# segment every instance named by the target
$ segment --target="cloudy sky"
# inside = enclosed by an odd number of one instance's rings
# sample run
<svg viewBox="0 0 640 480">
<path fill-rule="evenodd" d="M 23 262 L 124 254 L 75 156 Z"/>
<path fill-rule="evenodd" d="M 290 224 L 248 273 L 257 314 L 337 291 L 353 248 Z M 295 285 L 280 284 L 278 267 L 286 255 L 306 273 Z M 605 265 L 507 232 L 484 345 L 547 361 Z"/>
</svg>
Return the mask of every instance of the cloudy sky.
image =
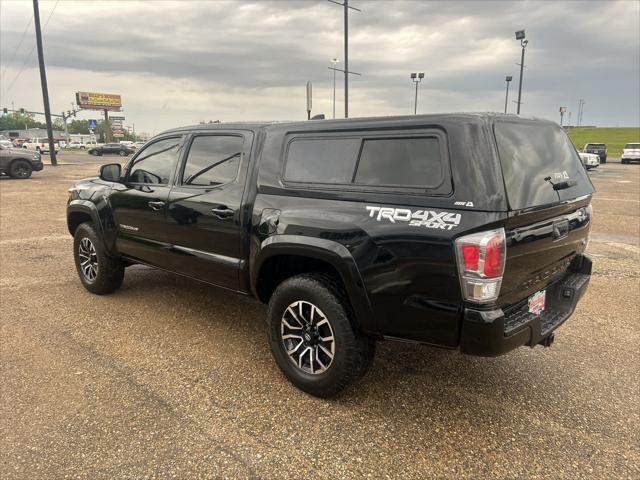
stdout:
<svg viewBox="0 0 640 480">
<path fill-rule="evenodd" d="M 328 67 L 333 56 L 343 60 L 342 8 L 325 0 L 140 2 L 40 0 L 52 111 L 68 110 L 77 90 L 121 93 L 128 124 L 135 123 L 137 131 L 156 133 L 164 129 L 206 120 L 292 120 L 306 118 L 305 83 L 312 80 L 314 113 L 331 114 L 333 78 Z M 511 91 L 517 93 L 520 48 L 513 31 L 525 28 L 530 42 L 527 48 L 522 113 L 558 120 L 558 106 L 568 106 L 574 123 L 580 97 L 585 99 L 583 123 L 602 126 L 636 126 L 640 124 L 640 2 L 636 0 L 567 2 L 542 0 L 523 2 L 350 0 L 361 12 L 350 12 L 350 69 L 363 74 L 350 81 L 350 117 L 412 113 L 414 89 L 408 73 L 423 70 L 426 75 L 419 92 L 419 113 L 469 111 L 501 111 L 504 107 L 504 75 L 514 75 Z M 42 104 L 30 0 L 0 0 L 0 105 L 42 111 Z M 343 78 L 338 76 L 336 113 L 343 114 Z M 95 112 L 82 118 L 96 118 Z"/>
</svg>

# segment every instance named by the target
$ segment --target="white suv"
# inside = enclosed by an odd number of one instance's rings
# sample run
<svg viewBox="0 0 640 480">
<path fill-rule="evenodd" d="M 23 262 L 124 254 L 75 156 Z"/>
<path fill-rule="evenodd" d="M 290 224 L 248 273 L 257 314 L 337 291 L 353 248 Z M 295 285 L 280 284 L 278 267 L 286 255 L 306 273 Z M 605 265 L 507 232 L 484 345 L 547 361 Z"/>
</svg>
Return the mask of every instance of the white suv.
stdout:
<svg viewBox="0 0 640 480">
<path fill-rule="evenodd" d="M 623 152 L 621 158 L 621 163 L 627 164 L 633 161 L 640 161 L 640 143 L 629 143 L 624 146 Z"/>
</svg>

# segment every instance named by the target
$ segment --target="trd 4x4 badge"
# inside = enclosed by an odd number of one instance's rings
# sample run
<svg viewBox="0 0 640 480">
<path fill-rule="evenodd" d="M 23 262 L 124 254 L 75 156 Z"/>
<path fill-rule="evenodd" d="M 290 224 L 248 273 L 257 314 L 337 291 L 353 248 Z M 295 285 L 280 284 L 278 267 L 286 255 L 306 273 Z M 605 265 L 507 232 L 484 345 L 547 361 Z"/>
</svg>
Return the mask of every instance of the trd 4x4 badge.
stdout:
<svg viewBox="0 0 640 480">
<path fill-rule="evenodd" d="M 458 226 L 461 220 L 461 214 L 446 212 L 440 212 L 429 210 L 419 210 L 413 211 L 409 209 L 385 207 L 365 206 L 369 213 L 369 217 L 374 218 L 378 221 L 385 219 L 392 223 L 401 222 L 409 222 L 409 226 L 419 226 L 427 228 L 450 230 Z"/>
</svg>

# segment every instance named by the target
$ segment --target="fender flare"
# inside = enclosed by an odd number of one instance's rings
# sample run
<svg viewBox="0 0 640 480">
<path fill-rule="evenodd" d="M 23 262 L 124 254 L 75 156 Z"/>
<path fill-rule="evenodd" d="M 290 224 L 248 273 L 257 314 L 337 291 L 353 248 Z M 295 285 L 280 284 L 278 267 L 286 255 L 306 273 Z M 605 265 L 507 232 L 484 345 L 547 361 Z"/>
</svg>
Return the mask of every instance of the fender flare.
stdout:
<svg viewBox="0 0 640 480">
<path fill-rule="evenodd" d="M 72 234 L 71 226 L 69 220 L 72 213 L 78 212 L 88 214 L 91 218 L 97 230 L 97 232 L 106 250 L 110 253 L 116 254 L 114 240 L 113 235 L 107 235 L 106 220 L 104 217 L 104 211 L 102 216 L 96 206 L 92 201 L 79 199 L 75 199 L 70 201 L 67 207 L 67 226 L 70 234 Z"/>
<path fill-rule="evenodd" d="M 257 286 L 258 274 L 263 265 L 269 258 L 279 255 L 295 255 L 313 258 L 330 264 L 339 273 L 354 311 L 356 323 L 363 332 L 369 335 L 379 336 L 379 332 L 365 286 L 354 258 L 345 246 L 332 240 L 296 235 L 275 235 L 267 238 L 261 243 L 250 264 L 250 287 L 254 296 L 258 298 Z"/>
</svg>

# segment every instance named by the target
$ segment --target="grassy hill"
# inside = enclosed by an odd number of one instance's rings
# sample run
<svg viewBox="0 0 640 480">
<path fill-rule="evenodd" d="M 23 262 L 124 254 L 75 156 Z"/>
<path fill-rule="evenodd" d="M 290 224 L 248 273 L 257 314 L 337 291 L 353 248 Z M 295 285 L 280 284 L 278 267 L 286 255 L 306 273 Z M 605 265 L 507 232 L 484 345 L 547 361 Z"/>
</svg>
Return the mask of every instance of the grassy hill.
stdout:
<svg viewBox="0 0 640 480">
<path fill-rule="evenodd" d="M 579 151 L 587 143 L 603 143 L 607 144 L 608 156 L 620 158 L 623 147 L 626 143 L 640 143 L 640 127 L 611 128 L 607 127 L 603 128 L 589 127 L 568 128 L 567 133 Z"/>
</svg>

